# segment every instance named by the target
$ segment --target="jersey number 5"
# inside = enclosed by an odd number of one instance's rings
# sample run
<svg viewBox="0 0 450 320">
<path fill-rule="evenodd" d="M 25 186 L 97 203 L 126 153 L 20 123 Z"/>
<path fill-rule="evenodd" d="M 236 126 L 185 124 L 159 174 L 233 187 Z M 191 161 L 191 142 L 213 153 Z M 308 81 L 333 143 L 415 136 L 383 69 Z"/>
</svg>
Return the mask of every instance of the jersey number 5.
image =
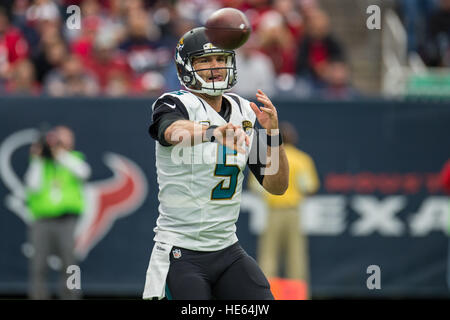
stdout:
<svg viewBox="0 0 450 320">
<path fill-rule="evenodd" d="M 214 175 L 222 177 L 229 177 L 229 187 L 224 187 L 225 180 L 223 180 L 218 184 L 214 187 L 211 193 L 211 200 L 227 200 L 232 198 L 235 193 L 237 185 L 238 177 L 239 172 L 240 174 L 240 169 L 236 164 L 231 165 L 226 163 L 227 155 L 237 155 L 237 151 L 229 149 L 219 144 L 218 147 L 218 158 L 217 164 L 215 168 Z"/>
</svg>

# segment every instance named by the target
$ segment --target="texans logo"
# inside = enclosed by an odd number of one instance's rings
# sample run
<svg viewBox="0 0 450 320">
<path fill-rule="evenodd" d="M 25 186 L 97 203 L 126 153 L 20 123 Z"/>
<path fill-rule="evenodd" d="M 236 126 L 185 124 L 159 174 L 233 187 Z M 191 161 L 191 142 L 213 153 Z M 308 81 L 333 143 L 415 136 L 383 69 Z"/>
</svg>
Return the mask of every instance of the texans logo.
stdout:
<svg viewBox="0 0 450 320">
<path fill-rule="evenodd" d="M 113 153 L 106 153 L 103 160 L 113 173 L 113 176 L 105 180 L 85 183 L 85 210 L 78 223 L 75 233 L 76 244 L 75 252 L 80 260 L 84 260 L 92 248 L 109 232 L 115 221 L 136 211 L 142 204 L 147 194 L 147 182 L 145 176 L 139 167 L 131 160 L 121 155 Z M 11 162 L 13 153 L 22 146 L 28 145 L 37 140 L 39 133 L 36 129 L 27 129 L 15 133 L 6 138 L 0 146 L 0 177 L 11 192 L 5 199 L 6 206 L 26 223 L 30 223 L 31 215 L 25 205 L 26 194 L 24 184 L 14 171 Z"/>
</svg>

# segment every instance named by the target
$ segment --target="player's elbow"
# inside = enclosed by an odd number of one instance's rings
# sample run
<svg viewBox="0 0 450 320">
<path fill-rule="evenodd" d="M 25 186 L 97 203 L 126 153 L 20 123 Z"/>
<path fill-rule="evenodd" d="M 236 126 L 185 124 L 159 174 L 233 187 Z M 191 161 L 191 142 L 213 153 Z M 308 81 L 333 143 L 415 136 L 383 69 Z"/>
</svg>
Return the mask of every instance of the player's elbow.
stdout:
<svg viewBox="0 0 450 320">
<path fill-rule="evenodd" d="M 284 184 L 276 190 L 274 194 L 277 195 L 284 195 L 286 192 L 288 188 L 288 183 L 286 183 Z"/>
<path fill-rule="evenodd" d="M 284 195 L 287 189 L 283 190 L 274 190 L 271 192 L 269 192 L 273 195 L 277 195 L 279 196 Z"/>
<path fill-rule="evenodd" d="M 289 187 L 289 177 L 288 175 L 284 175 L 280 183 L 280 195 L 282 195 L 286 192 Z"/>
<path fill-rule="evenodd" d="M 287 190 L 289 185 L 288 180 L 286 181 L 284 181 L 268 185 L 265 186 L 266 191 L 274 195 L 281 195 L 285 194 Z"/>
</svg>

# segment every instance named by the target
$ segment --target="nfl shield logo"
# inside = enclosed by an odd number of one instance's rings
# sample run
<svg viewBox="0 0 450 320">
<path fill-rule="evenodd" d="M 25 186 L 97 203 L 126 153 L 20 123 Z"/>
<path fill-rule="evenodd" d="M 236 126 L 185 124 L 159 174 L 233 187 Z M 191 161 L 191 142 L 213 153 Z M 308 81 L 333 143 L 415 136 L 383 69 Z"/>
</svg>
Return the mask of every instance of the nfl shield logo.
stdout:
<svg viewBox="0 0 450 320">
<path fill-rule="evenodd" d="M 176 260 L 177 259 L 181 257 L 181 250 L 179 249 L 173 249 L 172 254 L 173 252 L 173 256 Z"/>
</svg>

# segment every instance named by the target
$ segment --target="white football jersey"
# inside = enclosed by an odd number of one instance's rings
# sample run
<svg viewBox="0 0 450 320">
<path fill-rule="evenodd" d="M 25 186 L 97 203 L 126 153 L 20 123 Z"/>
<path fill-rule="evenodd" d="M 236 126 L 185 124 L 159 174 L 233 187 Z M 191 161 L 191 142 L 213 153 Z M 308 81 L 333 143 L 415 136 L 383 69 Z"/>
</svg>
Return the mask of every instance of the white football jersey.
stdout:
<svg viewBox="0 0 450 320">
<path fill-rule="evenodd" d="M 233 244 L 237 241 L 235 224 L 239 216 L 242 186 L 246 164 L 251 145 L 246 147 L 247 151 L 245 155 L 226 148 L 218 143 L 207 142 L 188 147 L 172 146 L 163 146 L 156 140 L 156 158 L 157 180 L 159 187 L 159 216 L 154 230 L 156 234 L 153 240 L 188 249 L 200 251 L 211 251 L 220 250 Z M 178 99 L 185 107 L 189 115 L 189 120 L 203 124 L 222 126 L 227 123 L 206 101 L 187 91 L 181 91 L 163 94 L 160 98 L 170 95 Z M 234 94 L 222 95 L 231 103 L 230 123 L 244 127 L 252 144 L 256 117 L 248 101 Z"/>
</svg>

